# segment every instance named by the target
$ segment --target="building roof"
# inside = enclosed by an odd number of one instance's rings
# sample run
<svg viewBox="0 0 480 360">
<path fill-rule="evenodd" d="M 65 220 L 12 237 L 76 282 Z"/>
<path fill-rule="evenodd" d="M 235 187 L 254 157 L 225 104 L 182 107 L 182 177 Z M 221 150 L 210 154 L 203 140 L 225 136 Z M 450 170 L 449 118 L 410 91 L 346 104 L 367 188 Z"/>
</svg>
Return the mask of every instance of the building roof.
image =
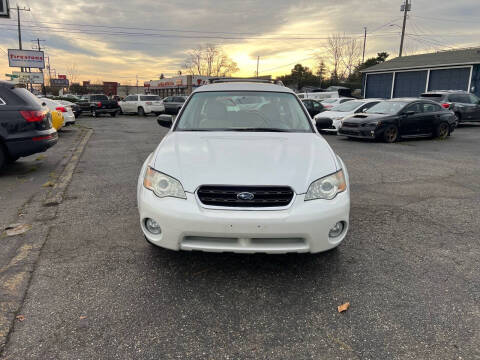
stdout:
<svg viewBox="0 0 480 360">
<path fill-rule="evenodd" d="M 472 48 L 458 50 L 442 51 L 431 53 L 400 57 L 370 67 L 361 71 L 365 73 L 418 68 L 425 68 L 445 66 L 463 65 L 480 64 L 480 47 Z"/>
<path fill-rule="evenodd" d="M 274 92 L 295 93 L 287 87 L 279 85 L 269 83 L 241 82 L 224 82 L 222 83 L 215 83 L 201 86 L 193 91 L 195 92 L 218 91 L 265 91 Z"/>
</svg>

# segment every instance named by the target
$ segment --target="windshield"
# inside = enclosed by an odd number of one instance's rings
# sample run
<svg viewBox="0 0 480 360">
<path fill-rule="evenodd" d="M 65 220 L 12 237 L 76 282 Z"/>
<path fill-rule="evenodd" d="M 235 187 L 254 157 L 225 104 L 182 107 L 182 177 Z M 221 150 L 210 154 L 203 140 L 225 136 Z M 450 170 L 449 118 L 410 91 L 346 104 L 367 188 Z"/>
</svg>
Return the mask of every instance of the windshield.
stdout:
<svg viewBox="0 0 480 360">
<path fill-rule="evenodd" d="M 366 111 L 366 113 L 383 114 L 396 114 L 407 104 L 406 102 L 388 101 L 384 101 L 375 105 Z"/>
<path fill-rule="evenodd" d="M 256 131 L 309 132 L 313 131 L 309 120 L 296 97 L 289 93 L 240 91 L 227 91 L 223 92 L 200 92 L 193 95 L 187 104 L 176 126 L 176 130 L 191 131 Z"/>
<path fill-rule="evenodd" d="M 361 101 L 348 101 L 346 102 L 345 102 L 332 108 L 331 111 L 346 112 L 350 112 L 355 110 L 359 107 L 365 104 L 365 102 Z"/>
<path fill-rule="evenodd" d="M 338 98 L 329 98 L 321 101 L 323 102 L 321 103 L 333 103 L 337 102 Z"/>
</svg>

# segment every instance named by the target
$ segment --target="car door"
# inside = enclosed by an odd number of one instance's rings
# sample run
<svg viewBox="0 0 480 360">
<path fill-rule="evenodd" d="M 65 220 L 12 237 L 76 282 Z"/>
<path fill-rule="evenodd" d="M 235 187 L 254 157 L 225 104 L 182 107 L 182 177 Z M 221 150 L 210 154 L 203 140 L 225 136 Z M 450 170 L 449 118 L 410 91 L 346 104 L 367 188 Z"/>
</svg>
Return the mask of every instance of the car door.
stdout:
<svg viewBox="0 0 480 360">
<path fill-rule="evenodd" d="M 172 97 L 168 96 L 170 97 L 166 97 L 163 101 L 165 107 L 165 111 L 168 115 L 172 109 Z"/>
<path fill-rule="evenodd" d="M 480 121 L 480 99 L 476 96 L 472 94 L 469 94 L 469 95 L 471 102 L 475 107 L 474 114 L 473 112 L 472 120 L 479 121 Z"/>
<path fill-rule="evenodd" d="M 317 101 L 312 101 L 313 110 L 313 114 L 312 117 L 324 111 L 324 108 L 322 104 Z"/>
<path fill-rule="evenodd" d="M 450 102 L 454 103 L 454 111 L 460 114 L 461 120 L 465 121 L 475 118 L 475 116 L 477 105 L 473 103 L 469 95 L 461 93 L 459 94 L 453 94 L 449 95 Z"/>
<path fill-rule="evenodd" d="M 422 111 L 422 115 L 419 119 L 417 129 L 418 127 L 419 134 L 430 134 L 434 132 L 434 126 L 436 123 L 436 119 L 439 117 L 442 110 L 440 106 L 432 102 L 421 102 Z"/>
<path fill-rule="evenodd" d="M 303 100 L 303 102 L 308 112 L 313 119 L 314 114 L 313 113 L 313 108 L 312 101 L 310 100 Z"/>
<path fill-rule="evenodd" d="M 399 128 L 400 134 L 405 136 L 414 135 L 418 134 L 420 129 L 420 123 L 423 117 L 423 110 L 420 102 L 415 102 L 410 104 L 403 110 L 401 118 L 399 120 Z"/>
</svg>

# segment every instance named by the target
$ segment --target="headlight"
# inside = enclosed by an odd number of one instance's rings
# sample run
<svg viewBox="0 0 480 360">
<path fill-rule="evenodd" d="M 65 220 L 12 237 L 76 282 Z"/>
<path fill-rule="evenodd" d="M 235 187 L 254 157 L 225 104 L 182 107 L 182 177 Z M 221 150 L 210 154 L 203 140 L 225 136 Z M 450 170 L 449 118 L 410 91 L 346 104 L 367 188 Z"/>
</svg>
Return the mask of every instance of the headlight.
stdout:
<svg viewBox="0 0 480 360">
<path fill-rule="evenodd" d="M 305 201 L 317 199 L 325 199 L 330 200 L 336 197 L 337 194 L 342 192 L 346 190 L 346 183 L 344 174 L 342 169 L 340 171 L 315 181 L 310 185 L 307 192 L 305 196 Z"/>
<path fill-rule="evenodd" d="M 186 195 L 180 182 L 177 180 L 167 175 L 162 173 L 155 170 L 150 167 L 147 167 L 143 183 L 146 188 L 154 192 L 157 196 L 161 198 L 168 197 L 174 197 L 179 198 L 186 199 Z"/>
</svg>

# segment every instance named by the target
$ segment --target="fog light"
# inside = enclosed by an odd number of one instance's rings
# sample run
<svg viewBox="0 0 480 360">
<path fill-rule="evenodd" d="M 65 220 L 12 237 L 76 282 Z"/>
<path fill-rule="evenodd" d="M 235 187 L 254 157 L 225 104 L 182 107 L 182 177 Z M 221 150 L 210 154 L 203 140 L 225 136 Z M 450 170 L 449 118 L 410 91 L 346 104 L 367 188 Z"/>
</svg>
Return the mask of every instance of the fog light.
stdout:
<svg viewBox="0 0 480 360">
<path fill-rule="evenodd" d="M 148 231 L 153 234 L 157 235 L 161 233 L 161 229 L 159 224 L 157 222 L 150 218 L 147 218 L 145 221 L 145 226 Z"/>
<path fill-rule="evenodd" d="M 329 237 L 331 238 L 335 238 L 339 236 L 340 236 L 343 231 L 345 226 L 343 221 L 339 222 L 337 222 L 334 227 L 331 228 L 329 232 Z"/>
</svg>

